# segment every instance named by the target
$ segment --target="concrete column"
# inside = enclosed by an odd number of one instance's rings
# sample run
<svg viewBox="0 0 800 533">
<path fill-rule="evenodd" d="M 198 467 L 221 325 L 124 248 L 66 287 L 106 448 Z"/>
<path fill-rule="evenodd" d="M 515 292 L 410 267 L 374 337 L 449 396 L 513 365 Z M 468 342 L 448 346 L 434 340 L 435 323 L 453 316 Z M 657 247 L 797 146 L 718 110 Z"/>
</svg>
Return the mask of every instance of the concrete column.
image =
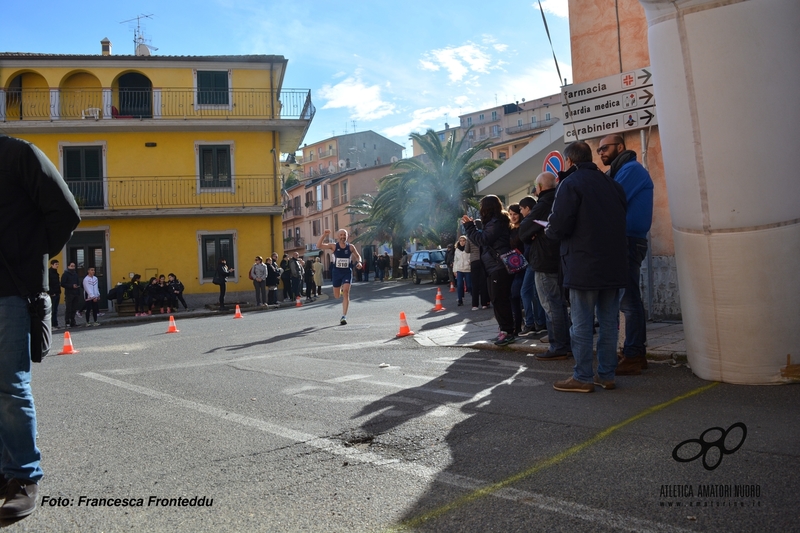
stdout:
<svg viewBox="0 0 800 533">
<path fill-rule="evenodd" d="M 704 379 L 745 384 L 761 384 L 788 381 L 781 371 L 790 355 L 793 364 L 800 364 L 800 192 L 797 133 L 800 122 L 800 107 L 796 94 L 800 81 L 797 59 L 800 55 L 800 2 L 768 0 L 639 0 L 647 13 L 649 44 L 660 133 L 671 215 L 688 357 L 693 372 Z"/>
</svg>

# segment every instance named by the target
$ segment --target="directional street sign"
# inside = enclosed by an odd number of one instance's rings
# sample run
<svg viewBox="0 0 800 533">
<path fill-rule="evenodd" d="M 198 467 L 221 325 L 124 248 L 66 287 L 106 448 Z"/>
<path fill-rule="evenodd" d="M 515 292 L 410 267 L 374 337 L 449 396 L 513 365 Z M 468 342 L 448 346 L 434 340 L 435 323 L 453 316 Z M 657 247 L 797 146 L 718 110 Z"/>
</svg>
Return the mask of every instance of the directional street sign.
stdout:
<svg viewBox="0 0 800 533">
<path fill-rule="evenodd" d="M 564 118 L 565 141 L 583 140 L 646 127 L 657 124 L 651 67 L 647 67 L 623 73 L 580 84 L 562 87 L 562 110 Z"/>
</svg>

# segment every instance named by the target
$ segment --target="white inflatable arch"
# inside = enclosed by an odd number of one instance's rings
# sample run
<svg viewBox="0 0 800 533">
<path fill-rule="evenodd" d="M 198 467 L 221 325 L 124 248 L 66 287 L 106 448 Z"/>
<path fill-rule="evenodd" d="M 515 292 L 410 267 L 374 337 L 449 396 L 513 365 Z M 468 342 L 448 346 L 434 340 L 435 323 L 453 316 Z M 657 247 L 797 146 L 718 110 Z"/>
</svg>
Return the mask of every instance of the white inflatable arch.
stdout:
<svg viewBox="0 0 800 533">
<path fill-rule="evenodd" d="M 648 16 L 649 46 L 674 239 L 687 351 L 693 373 L 704 379 L 743 384 L 765 384 L 800 380 L 800 328 L 800 96 L 800 0 L 640 0 Z"/>
</svg>

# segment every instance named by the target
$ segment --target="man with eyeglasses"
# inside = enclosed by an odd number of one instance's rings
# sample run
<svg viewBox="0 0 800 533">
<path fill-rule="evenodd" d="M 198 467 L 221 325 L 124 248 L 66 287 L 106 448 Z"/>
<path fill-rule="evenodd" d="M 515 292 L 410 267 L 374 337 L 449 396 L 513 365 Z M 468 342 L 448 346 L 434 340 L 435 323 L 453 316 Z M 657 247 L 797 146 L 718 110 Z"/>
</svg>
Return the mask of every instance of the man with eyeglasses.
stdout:
<svg viewBox="0 0 800 533">
<path fill-rule="evenodd" d="M 607 174 L 624 188 L 627 202 L 626 231 L 628 246 L 628 281 L 620 301 L 620 309 L 625 317 L 625 339 L 621 358 L 616 371 L 616 375 L 639 375 L 643 369 L 647 368 L 646 351 L 646 327 L 645 312 L 640 289 L 640 269 L 648 247 L 647 235 L 650 230 L 653 213 L 653 199 L 654 185 L 648 172 L 636 159 L 636 152 L 627 149 L 622 136 L 614 134 L 603 138 L 597 151 L 603 164 L 610 167 Z"/>
</svg>

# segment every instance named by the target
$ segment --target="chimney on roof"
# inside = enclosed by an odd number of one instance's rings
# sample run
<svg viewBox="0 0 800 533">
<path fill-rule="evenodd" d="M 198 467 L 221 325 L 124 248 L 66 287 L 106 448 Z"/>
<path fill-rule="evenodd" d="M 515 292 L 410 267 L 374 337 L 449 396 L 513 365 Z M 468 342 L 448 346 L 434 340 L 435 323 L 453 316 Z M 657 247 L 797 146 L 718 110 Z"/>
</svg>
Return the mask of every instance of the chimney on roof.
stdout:
<svg viewBox="0 0 800 533">
<path fill-rule="evenodd" d="M 112 48 L 112 44 L 110 40 L 107 39 L 109 38 L 105 38 L 101 41 L 101 45 L 102 55 L 105 56 L 110 56 L 111 54 Z"/>
</svg>

